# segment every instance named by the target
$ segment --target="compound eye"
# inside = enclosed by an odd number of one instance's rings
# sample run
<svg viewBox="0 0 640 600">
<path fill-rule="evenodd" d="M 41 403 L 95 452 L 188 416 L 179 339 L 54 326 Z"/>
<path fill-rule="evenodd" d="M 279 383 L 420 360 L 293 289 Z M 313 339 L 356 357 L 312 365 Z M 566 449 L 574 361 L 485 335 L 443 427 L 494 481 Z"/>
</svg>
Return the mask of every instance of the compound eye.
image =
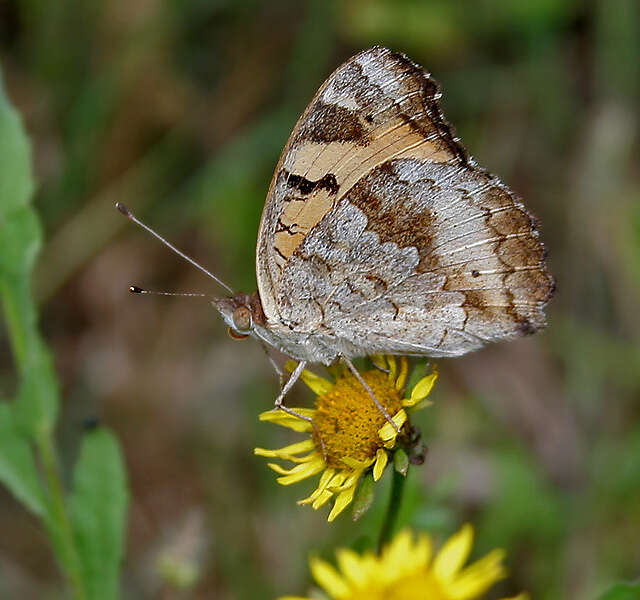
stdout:
<svg viewBox="0 0 640 600">
<path fill-rule="evenodd" d="M 233 315 L 233 324 L 235 329 L 239 331 L 250 331 L 252 324 L 252 315 L 250 309 L 245 306 L 240 306 L 234 310 Z"/>
</svg>

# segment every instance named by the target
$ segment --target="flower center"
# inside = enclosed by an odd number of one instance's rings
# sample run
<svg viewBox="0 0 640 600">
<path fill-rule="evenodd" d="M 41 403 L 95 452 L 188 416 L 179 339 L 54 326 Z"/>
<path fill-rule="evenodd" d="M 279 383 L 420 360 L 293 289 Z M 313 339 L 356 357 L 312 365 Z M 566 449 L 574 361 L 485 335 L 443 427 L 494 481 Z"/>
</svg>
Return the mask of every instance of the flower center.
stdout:
<svg viewBox="0 0 640 600">
<path fill-rule="evenodd" d="M 339 377 L 330 391 L 318 397 L 316 401 L 316 411 L 314 423 L 323 441 L 326 452 L 327 466 L 340 469 L 346 467 L 342 459 L 346 457 L 360 461 L 366 461 L 372 459 L 382 444 L 378 434 L 379 430 L 387 421 L 360 382 L 350 372 Z M 379 370 L 363 372 L 362 377 L 369 386 L 380 403 L 392 417 L 401 409 L 402 403 L 400 395 L 387 375 Z M 321 446 L 314 433 L 314 440 L 319 451 Z"/>
</svg>

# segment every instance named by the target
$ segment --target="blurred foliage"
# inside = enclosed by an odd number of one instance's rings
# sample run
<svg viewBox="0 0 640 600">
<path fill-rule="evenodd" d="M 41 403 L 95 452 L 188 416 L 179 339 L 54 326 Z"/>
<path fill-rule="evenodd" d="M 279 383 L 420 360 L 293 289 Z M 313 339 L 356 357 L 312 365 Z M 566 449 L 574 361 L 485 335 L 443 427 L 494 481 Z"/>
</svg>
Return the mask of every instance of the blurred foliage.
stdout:
<svg viewBox="0 0 640 600">
<path fill-rule="evenodd" d="M 37 330 L 36 308 L 31 296 L 31 272 L 41 241 L 39 222 L 30 202 L 33 190 L 29 145 L 20 120 L 8 102 L 0 81 L 0 247 L 0 295 L 19 379 L 19 390 L 15 401 L 0 403 L 0 481 L 29 510 L 41 520 L 49 536 L 54 552 L 74 591 L 74 598 L 117 598 L 126 500 L 126 488 L 120 451 L 113 437 L 105 430 L 84 435 L 71 490 L 71 509 L 63 489 L 52 436 L 59 410 L 58 388 L 49 353 Z"/>
<path fill-rule="evenodd" d="M 640 599 L 640 584 L 635 585 L 631 584 L 617 584 L 613 586 L 602 595 L 601 595 L 599 600 L 636 600 Z"/>
<path fill-rule="evenodd" d="M 640 7 L 635 0 L 536 0 L 532 2 L 416 0 L 279 1 L 53 2 L 0 0 L 0 55 L 7 93 L 23 116 L 32 141 L 37 187 L 35 199 L 47 239 L 36 266 L 34 285 L 53 359 L 36 333 L 26 276 L 37 252 L 39 234 L 17 150 L 0 146 L 10 177 L 0 177 L 0 195 L 21 225 L 1 228 L 0 258 L 6 326 L 0 333 L 0 397 L 21 399 L 18 411 L 0 404 L 0 436 L 5 443 L 0 472 L 15 496 L 38 517 L 46 512 L 39 467 L 24 436 L 53 431 L 59 406 L 52 359 L 60 376 L 59 455 L 63 474 L 90 463 L 94 452 L 109 452 L 99 429 L 82 442 L 84 420 L 98 418 L 122 439 L 132 488 L 123 597 L 254 599 L 305 591 L 309 551 L 331 558 L 335 545 L 363 544 L 376 539 L 389 490 L 387 480 L 376 491 L 372 509 L 354 526 L 346 515 L 329 528 L 323 515 L 294 505 L 303 492 L 281 488 L 251 452 L 253 446 L 280 447 L 292 438 L 259 425 L 255 416 L 273 401 L 278 384 L 258 346 L 232 342 L 207 304 L 192 299 L 132 298 L 125 293 L 130 282 L 161 290 L 219 291 L 112 210 L 118 199 L 236 288 L 253 290 L 255 236 L 270 176 L 291 128 L 315 90 L 335 66 L 362 48 L 380 43 L 410 54 L 442 83 L 444 111 L 477 160 L 510 184 L 539 218 L 559 290 L 549 306 L 549 330 L 537 336 L 440 363 L 442 375 L 434 392 L 436 403 L 421 419 L 428 450 L 425 466 L 409 470 L 409 485 L 399 523 L 425 528 L 444 538 L 469 519 L 477 525 L 476 556 L 498 545 L 507 549 L 511 577 L 495 598 L 527 589 L 536 600 L 596 598 L 615 581 L 634 581 L 640 574 L 640 353 L 640 182 L 638 108 L 640 101 Z M 0 598 L 52 596 L 61 584 L 48 549 L 31 516 L 9 495 L 0 496 Z M 90 491 L 102 478 L 119 478 L 106 468 L 91 475 L 75 473 L 70 483 L 91 507 Z M 118 537 L 86 526 L 77 538 L 87 543 L 97 534 L 115 565 Z M 302 385 L 292 403 L 307 399 Z"/>
</svg>

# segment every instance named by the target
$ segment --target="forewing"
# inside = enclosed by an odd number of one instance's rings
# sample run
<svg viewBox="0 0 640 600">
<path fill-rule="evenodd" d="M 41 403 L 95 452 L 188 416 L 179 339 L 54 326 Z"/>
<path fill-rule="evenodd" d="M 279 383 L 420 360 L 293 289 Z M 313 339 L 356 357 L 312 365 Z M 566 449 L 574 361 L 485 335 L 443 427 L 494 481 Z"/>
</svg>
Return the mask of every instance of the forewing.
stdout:
<svg viewBox="0 0 640 600">
<path fill-rule="evenodd" d="M 327 215 L 359 180 L 378 166 L 393 158 L 413 158 L 433 163 L 465 164 L 464 150 L 455 140 L 442 115 L 437 100 L 441 96 L 436 82 L 420 67 L 404 56 L 380 47 L 375 47 L 354 56 L 335 71 L 323 84 L 299 120 L 283 152 L 272 181 L 262 217 L 258 238 L 256 262 L 258 286 L 267 319 L 279 319 L 277 288 L 284 267 L 310 231 Z"/>
</svg>

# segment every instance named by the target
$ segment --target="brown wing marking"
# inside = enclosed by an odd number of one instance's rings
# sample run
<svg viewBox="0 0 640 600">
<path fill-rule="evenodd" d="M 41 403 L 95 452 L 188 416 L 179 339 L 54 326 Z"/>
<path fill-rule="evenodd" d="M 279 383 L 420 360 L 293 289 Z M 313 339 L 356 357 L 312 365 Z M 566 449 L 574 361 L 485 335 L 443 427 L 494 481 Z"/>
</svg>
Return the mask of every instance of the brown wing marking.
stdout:
<svg viewBox="0 0 640 600">
<path fill-rule="evenodd" d="M 308 233 L 337 203 L 344 194 L 362 177 L 378 165 L 394 157 L 409 157 L 432 162 L 447 162 L 464 160 L 464 150 L 458 145 L 437 104 L 440 93 L 437 85 L 423 69 L 405 57 L 381 48 L 374 48 L 353 58 L 335 72 L 321 88 L 300 121 L 294 133 L 280 174 L 285 174 L 280 188 L 284 193 L 279 219 L 289 230 L 275 229 L 274 245 L 277 250 L 276 263 L 280 270 Z M 303 203 L 298 196 L 291 196 L 292 180 L 317 181 L 331 175 L 339 191 L 335 195 L 324 189 L 317 189 L 305 195 Z"/>
<path fill-rule="evenodd" d="M 544 246 L 539 242 L 536 221 L 500 181 L 473 165 L 462 170 L 454 165 L 427 164 L 417 160 L 395 159 L 375 168 L 352 187 L 336 207 L 304 240 L 284 269 L 278 297 L 282 315 L 294 329 L 325 328 L 337 336 L 349 336 L 350 343 L 369 343 L 362 351 L 426 351 L 443 355 L 460 354 L 490 341 L 529 333 L 546 325 L 543 310 L 553 290 L 553 281 L 546 271 Z M 316 316 L 309 304 L 311 298 L 323 311 Z"/>
</svg>

